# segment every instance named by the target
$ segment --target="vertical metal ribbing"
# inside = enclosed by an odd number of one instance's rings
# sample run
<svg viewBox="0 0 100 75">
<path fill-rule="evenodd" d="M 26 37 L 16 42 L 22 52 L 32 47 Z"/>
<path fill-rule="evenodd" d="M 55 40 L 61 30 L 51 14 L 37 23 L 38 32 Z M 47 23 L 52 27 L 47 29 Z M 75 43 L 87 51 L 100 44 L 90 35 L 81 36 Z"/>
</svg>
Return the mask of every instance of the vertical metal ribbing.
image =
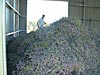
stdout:
<svg viewBox="0 0 100 75">
<path fill-rule="evenodd" d="M 85 24 L 85 0 L 83 0 L 83 24 Z"/>
</svg>

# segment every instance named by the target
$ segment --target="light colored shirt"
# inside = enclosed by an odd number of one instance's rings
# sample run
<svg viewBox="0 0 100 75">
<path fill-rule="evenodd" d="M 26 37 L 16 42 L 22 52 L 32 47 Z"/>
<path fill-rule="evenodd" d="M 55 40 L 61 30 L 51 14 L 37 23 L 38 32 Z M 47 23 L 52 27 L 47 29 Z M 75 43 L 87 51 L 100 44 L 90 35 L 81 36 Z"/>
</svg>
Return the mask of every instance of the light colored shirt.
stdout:
<svg viewBox="0 0 100 75">
<path fill-rule="evenodd" d="M 37 23 L 38 25 L 38 27 L 43 27 L 43 26 L 45 23 L 43 19 L 41 18 L 40 18 Z"/>
</svg>

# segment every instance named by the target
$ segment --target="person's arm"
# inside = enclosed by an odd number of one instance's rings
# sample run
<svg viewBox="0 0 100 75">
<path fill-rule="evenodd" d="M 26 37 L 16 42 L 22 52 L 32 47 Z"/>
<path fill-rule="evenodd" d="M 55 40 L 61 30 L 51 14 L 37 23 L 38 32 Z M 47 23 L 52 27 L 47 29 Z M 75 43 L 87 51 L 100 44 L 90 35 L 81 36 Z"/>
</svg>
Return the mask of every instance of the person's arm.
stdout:
<svg viewBox="0 0 100 75">
<path fill-rule="evenodd" d="M 45 25 L 46 23 L 43 19 L 44 23 Z"/>
<path fill-rule="evenodd" d="M 38 21 L 37 24 L 37 25 L 39 29 Z"/>
<path fill-rule="evenodd" d="M 46 22 L 43 23 L 46 24 Z"/>
</svg>

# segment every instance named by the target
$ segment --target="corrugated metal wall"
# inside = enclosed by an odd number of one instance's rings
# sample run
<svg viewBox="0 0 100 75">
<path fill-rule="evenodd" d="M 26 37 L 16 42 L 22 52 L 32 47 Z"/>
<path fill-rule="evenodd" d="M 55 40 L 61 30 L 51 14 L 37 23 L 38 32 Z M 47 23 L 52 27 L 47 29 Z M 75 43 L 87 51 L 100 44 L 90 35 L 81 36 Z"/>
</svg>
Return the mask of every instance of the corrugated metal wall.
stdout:
<svg viewBox="0 0 100 75">
<path fill-rule="evenodd" d="M 24 30 L 26 30 L 26 26 L 27 22 L 26 24 L 27 16 L 26 18 L 27 14 L 27 0 L 0 0 L 0 75 L 7 75 L 7 64 L 6 60 L 7 62 L 6 57 L 6 40 L 11 39 L 11 37 L 9 36 L 15 37 L 19 36 L 19 33 L 22 26 Z M 20 17 L 24 17 L 23 18 L 19 20 Z M 20 20 L 20 24 L 19 22 Z"/>
<path fill-rule="evenodd" d="M 26 33 L 27 19 L 27 0 L 6 0 L 5 4 L 6 2 L 6 14 L 5 12 L 6 16 L 6 28 L 5 26 L 6 30 L 6 40 L 9 40 L 15 37 L 17 37 L 21 35 Z"/>
<path fill-rule="evenodd" d="M 85 25 L 91 30 L 96 31 L 100 31 L 100 14 L 99 16 L 100 10 L 100 0 L 69 0 L 69 17 L 76 17 L 80 18 Z"/>
<path fill-rule="evenodd" d="M 19 13 L 23 16 L 20 17 L 19 22 L 20 24 L 19 29 L 23 31 L 19 34 L 21 35 L 26 33 L 27 27 L 27 0 L 19 0 L 19 5 L 20 9 L 19 7 Z"/>
</svg>

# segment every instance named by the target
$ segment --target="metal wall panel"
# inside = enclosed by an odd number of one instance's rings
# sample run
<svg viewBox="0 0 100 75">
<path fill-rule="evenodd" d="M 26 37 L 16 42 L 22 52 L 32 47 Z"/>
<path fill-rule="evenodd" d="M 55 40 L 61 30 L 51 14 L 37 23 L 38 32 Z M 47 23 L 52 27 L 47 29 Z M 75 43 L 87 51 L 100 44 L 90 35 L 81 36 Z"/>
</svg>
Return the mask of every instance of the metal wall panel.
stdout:
<svg viewBox="0 0 100 75">
<path fill-rule="evenodd" d="M 27 22 L 26 24 L 27 20 L 27 0 L 6 0 L 6 36 L 7 40 L 9 40 L 15 37 L 17 37 L 21 35 L 18 33 L 22 33 L 21 36 L 23 33 L 26 34 L 26 30 Z"/>
<path fill-rule="evenodd" d="M 81 19 L 85 26 L 86 25 L 90 30 L 99 31 L 100 31 L 99 27 L 100 29 L 100 14 L 99 16 L 100 10 L 100 0 L 69 0 L 69 17 L 76 17 Z"/>
<path fill-rule="evenodd" d="M 19 34 L 21 35 L 25 33 L 26 33 L 27 26 L 26 28 L 27 22 L 27 0 L 20 0 L 19 3 L 20 8 L 19 9 L 19 13 L 22 15 L 19 19 L 20 27 L 19 25 L 20 30 L 22 30 L 24 31 Z"/>
<path fill-rule="evenodd" d="M 82 7 L 72 6 L 71 6 L 70 10 L 75 12 L 70 12 L 70 17 L 75 17 L 82 18 L 83 17 L 82 14 Z"/>
</svg>

